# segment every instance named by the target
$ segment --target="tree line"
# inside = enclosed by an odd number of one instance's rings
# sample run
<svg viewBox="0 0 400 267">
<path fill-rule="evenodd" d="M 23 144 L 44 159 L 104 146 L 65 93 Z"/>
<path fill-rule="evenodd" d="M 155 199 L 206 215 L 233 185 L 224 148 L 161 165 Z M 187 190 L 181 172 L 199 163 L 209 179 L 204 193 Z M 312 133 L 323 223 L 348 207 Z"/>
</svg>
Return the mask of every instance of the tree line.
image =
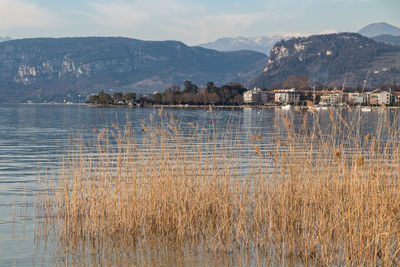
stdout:
<svg viewBox="0 0 400 267">
<path fill-rule="evenodd" d="M 149 101 L 155 104 L 163 104 L 172 105 L 181 104 L 200 105 L 204 104 L 223 105 L 238 105 L 243 104 L 243 93 L 247 90 L 241 83 L 231 83 L 218 87 L 212 82 L 207 83 L 206 87 L 200 89 L 197 85 L 188 80 L 185 80 L 183 89 L 179 86 L 172 86 L 168 88 L 162 93 L 155 93 Z"/>
<path fill-rule="evenodd" d="M 247 90 L 241 83 L 231 83 L 218 87 L 212 82 L 207 83 L 206 87 L 201 88 L 192 82 L 193 81 L 185 80 L 183 89 L 179 86 L 174 85 L 168 88 L 162 93 L 157 92 L 150 96 L 141 96 L 138 101 L 143 104 L 155 104 L 176 105 L 180 104 L 199 105 L 206 104 L 221 105 L 238 105 L 243 104 L 243 93 Z M 124 94 L 117 92 L 112 95 L 102 92 L 98 94 L 91 95 L 86 103 L 103 105 L 116 104 L 126 104 L 131 101 L 136 102 L 136 93 L 128 93 Z"/>
<path fill-rule="evenodd" d="M 87 101 L 87 103 L 94 104 L 106 105 L 113 104 L 127 104 L 130 102 L 136 102 L 136 93 L 132 92 L 126 93 L 124 94 L 120 92 L 115 92 L 112 96 L 109 94 L 103 92 L 103 91 L 100 93 L 91 95 Z"/>
</svg>

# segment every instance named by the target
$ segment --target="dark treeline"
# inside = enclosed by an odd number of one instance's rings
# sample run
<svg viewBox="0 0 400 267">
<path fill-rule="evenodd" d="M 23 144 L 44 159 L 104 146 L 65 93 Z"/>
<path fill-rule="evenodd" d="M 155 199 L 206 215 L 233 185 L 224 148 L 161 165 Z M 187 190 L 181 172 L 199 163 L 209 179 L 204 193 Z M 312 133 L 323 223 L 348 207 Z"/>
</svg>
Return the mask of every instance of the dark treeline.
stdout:
<svg viewBox="0 0 400 267">
<path fill-rule="evenodd" d="M 87 101 L 87 103 L 94 104 L 104 105 L 117 104 L 126 104 L 134 102 L 136 102 L 136 93 L 130 92 L 131 93 L 126 93 L 124 94 L 120 92 L 118 92 L 114 93 L 111 97 L 108 93 L 100 92 L 102 93 L 91 95 Z"/>
<path fill-rule="evenodd" d="M 148 101 L 157 104 L 163 104 L 172 105 L 181 104 L 200 105 L 204 104 L 223 105 L 239 105 L 243 103 L 243 93 L 247 90 L 241 83 L 230 83 L 219 87 L 215 86 L 213 82 L 208 82 L 205 88 L 200 88 L 189 80 L 185 81 L 183 90 L 178 86 L 172 86 L 168 88 L 162 93 L 155 93 Z"/>
<path fill-rule="evenodd" d="M 177 105 L 181 104 L 198 105 L 204 105 L 208 104 L 219 105 L 238 105 L 243 104 L 243 93 L 247 90 L 241 83 L 230 83 L 219 87 L 215 86 L 213 82 L 208 82 L 205 88 L 200 88 L 195 84 L 190 81 L 185 80 L 183 89 L 179 86 L 171 86 L 161 93 L 157 92 L 150 96 L 142 96 L 137 100 L 142 104 L 154 104 Z M 137 101 L 136 94 L 134 93 L 129 93 L 123 94 L 119 92 L 114 93 L 112 96 L 106 93 L 102 92 L 98 94 L 91 95 L 87 101 L 87 103 L 100 105 L 121 104 L 129 104 Z"/>
</svg>

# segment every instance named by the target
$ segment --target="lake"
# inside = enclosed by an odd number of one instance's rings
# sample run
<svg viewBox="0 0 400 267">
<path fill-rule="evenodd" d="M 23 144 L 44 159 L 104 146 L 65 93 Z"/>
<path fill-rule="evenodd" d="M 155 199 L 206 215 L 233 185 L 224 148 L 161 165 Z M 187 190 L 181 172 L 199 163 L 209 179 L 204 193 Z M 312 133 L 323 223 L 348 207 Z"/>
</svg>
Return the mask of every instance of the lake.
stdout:
<svg viewBox="0 0 400 267">
<path fill-rule="evenodd" d="M 139 136 L 142 129 L 141 124 L 143 120 L 149 120 L 150 116 L 157 117 L 159 113 L 155 108 L 91 108 L 84 105 L 29 104 L 12 105 L 0 105 L 0 260 L 0 266 L 33 266 L 52 265 L 57 260 L 43 244 L 35 245 L 35 238 L 34 200 L 38 189 L 38 177 L 58 168 L 69 147 L 70 136 L 80 133 L 87 142 L 94 139 L 94 132 L 108 127 L 113 128 L 112 123 L 116 123 L 121 127 L 127 124 L 127 116 Z M 277 108 L 214 109 L 210 114 L 209 109 L 193 108 L 171 109 L 165 108 L 162 116 L 178 118 L 184 131 L 190 131 L 190 123 L 217 132 L 224 132 L 229 127 L 230 131 L 238 133 L 236 136 L 241 144 L 240 149 L 247 151 L 251 144 L 248 140 L 249 133 L 258 133 L 261 137 L 260 142 L 267 146 L 274 141 L 278 133 L 274 127 L 277 119 L 287 116 L 295 111 L 283 111 Z M 392 111 L 374 111 L 363 115 L 368 123 L 362 127 L 365 134 L 375 129 L 382 116 L 396 113 Z M 329 116 L 328 111 L 321 111 L 322 121 L 327 121 Z M 297 119 L 304 115 L 294 115 L 294 122 L 296 127 Z M 344 117 L 353 111 L 341 110 Z M 309 116 L 309 120 L 312 124 L 313 116 Z"/>
</svg>

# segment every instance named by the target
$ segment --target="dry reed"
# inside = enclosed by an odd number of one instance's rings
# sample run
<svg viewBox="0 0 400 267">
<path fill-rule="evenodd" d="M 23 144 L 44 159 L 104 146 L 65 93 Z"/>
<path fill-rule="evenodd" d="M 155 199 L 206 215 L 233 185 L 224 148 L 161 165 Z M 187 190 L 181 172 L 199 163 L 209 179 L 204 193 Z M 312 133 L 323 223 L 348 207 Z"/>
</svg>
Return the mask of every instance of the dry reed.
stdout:
<svg viewBox="0 0 400 267">
<path fill-rule="evenodd" d="M 270 149 L 263 145 L 264 140 L 258 133 L 249 133 L 249 144 L 245 150 L 239 148 L 242 144 L 235 131 L 224 133 L 211 133 L 193 125 L 191 131 L 181 129 L 178 122 L 171 116 L 167 120 L 160 116 L 142 124 L 142 133 L 135 133 L 129 125 L 121 131 L 116 124 L 113 130 L 102 130 L 97 137 L 97 146 L 95 152 L 78 138 L 75 148 L 66 158 L 61 171 L 56 178 L 41 181 L 45 190 L 38 201 L 37 213 L 44 220 L 38 233 L 44 236 L 52 236 L 68 256 L 70 250 L 84 251 L 89 248 L 99 253 L 106 247 L 120 248 L 129 247 L 134 251 L 145 245 L 155 251 L 164 245 L 176 251 L 197 250 L 201 248 L 211 256 L 219 253 L 237 255 L 247 254 L 270 262 L 324 265 L 398 265 L 400 249 L 400 192 L 399 171 L 400 167 L 399 120 L 387 110 L 373 132 L 364 130 L 362 116 L 354 112 L 345 116 L 338 112 L 330 112 L 322 128 L 322 118 L 299 114 L 302 118 L 296 120 L 277 114 L 276 133 L 279 138 Z M 135 258 L 138 265 L 151 263 Z"/>
</svg>

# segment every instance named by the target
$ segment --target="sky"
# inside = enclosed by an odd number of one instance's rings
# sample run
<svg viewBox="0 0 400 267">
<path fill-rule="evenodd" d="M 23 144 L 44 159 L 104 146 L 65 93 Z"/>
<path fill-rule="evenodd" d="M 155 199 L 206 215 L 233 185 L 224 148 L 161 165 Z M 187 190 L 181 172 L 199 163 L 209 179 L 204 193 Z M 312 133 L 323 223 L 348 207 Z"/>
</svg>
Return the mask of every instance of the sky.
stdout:
<svg viewBox="0 0 400 267">
<path fill-rule="evenodd" d="M 0 37 L 10 36 L 12 38 L 93 36 L 121 36 L 135 38 L 143 40 L 178 40 L 190 45 L 194 45 L 215 40 L 222 37 L 251 37 L 278 34 L 297 33 L 312 34 L 334 32 L 356 32 L 368 24 L 378 22 L 386 22 L 400 28 L 400 0 L 241 0 L 205 0 L 201 1 L 189 0 L 73 0 L 0 0 Z"/>
</svg>

